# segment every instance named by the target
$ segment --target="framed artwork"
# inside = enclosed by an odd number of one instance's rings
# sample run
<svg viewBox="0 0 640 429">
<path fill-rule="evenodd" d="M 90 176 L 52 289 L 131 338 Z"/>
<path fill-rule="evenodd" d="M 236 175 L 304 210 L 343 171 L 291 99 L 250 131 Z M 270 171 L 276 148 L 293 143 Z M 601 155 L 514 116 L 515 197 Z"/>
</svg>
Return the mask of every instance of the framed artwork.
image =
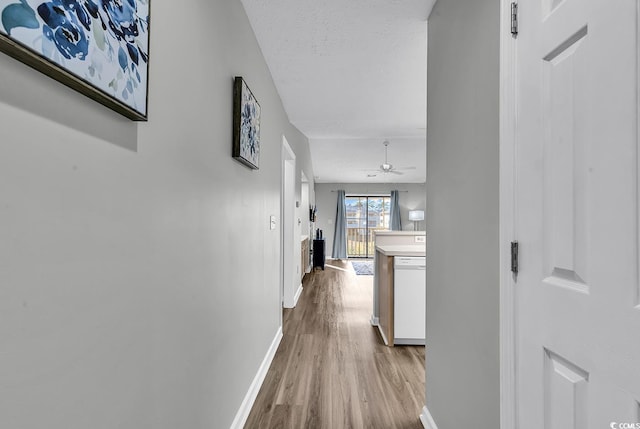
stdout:
<svg viewBox="0 0 640 429">
<path fill-rule="evenodd" d="M 147 106 L 149 51 L 150 0 L 0 0 L 0 50 L 26 64 L 108 107 L 132 120 L 147 121 Z"/>
<path fill-rule="evenodd" d="M 260 115 L 261 111 L 260 106 L 242 77 L 236 77 L 234 81 L 233 135 L 233 152 L 231 156 L 252 169 L 259 169 L 260 151 Z"/>
</svg>

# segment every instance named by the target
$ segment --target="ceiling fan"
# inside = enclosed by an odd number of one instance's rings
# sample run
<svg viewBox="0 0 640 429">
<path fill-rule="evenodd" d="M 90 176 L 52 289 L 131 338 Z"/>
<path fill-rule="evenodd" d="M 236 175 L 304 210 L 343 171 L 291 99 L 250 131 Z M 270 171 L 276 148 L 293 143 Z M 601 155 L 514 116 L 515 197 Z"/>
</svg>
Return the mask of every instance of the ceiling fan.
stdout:
<svg viewBox="0 0 640 429">
<path fill-rule="evenodd" d="M 385 156 L 384 163 L 381 164 L 377 170 L 368 170 L 373 171 L 381 172 L 384 174 L 392 174 L 401 175 L 405 174 L 401 170 L 415 170 L 416 167 L 407 167 L 399 168 L 394 166 L 388 162 L 388 152 L 389 140 L 384 140 L 383 144 L 385 148 Z M 368 177 L 375 177 L 375 174 L 368 174 Z"/>
</svg>

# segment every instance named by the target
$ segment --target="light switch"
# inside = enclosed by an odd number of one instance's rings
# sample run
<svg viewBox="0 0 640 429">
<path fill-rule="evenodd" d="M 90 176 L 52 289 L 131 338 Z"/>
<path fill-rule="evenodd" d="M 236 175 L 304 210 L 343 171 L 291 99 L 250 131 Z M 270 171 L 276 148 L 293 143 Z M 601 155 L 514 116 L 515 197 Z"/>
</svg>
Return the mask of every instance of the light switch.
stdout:
<svg viewBox="0 0 640 429">
<path fill-rule="evenodd" d="M 416 243 L 426 243 L 426 236 L 415 236 L 414 239 Z"/>
<path fill-rule="evenodd" d="M 276 228 L 276 217 L 275 215 L 271 215 L 270 218 L 270 230 L 275 230 Z"/>
<path fill-rule="evenodd" d="M 328 219 L 327 222 L 330 226 L 332 224 L 332 220 L 330 219 Z"/>
</svg>

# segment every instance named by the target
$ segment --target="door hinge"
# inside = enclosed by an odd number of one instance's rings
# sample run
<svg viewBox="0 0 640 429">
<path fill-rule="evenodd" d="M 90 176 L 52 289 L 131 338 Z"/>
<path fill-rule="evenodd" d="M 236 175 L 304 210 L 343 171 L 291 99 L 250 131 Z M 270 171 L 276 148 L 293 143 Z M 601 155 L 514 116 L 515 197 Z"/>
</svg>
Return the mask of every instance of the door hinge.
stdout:
<svg viewBox="0 0 640 429">
<path fill-rule="evenodd" d="M 511 269 L 512 273 L 517 274 L 518 272 L 518 242 L 516 241 L 512 241 L 511 244 Z"/>
<path fill-rule="evenodd" d="M 518 5 L 516 2 L 512 2 L 511 5 L 511 33 L 513 37 L 517 37 L 518 33 Z"/>
</svg>

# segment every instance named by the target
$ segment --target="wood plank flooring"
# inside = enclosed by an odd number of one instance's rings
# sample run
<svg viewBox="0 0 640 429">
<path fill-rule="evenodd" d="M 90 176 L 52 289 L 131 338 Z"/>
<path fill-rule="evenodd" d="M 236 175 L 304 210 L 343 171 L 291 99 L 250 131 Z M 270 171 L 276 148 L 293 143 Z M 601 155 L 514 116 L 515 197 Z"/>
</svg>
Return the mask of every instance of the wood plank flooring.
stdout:
<svg viewBox="0 0 640 429">
<path fill-rule="evenodd" d="M 348 262 L 329 261 L 324 271 L 318 270 L 305 276 L 303 293 L 295 309 L 285 310 L 283 326 L 284 336 L 245 426 L 249 429 L 276 428 L 280 429 L 299 428 L 310 429 L 375 428 L 422 429 L 418 416 L 425 403 L 425 356 L 424 347 L 402 346 L 391 348 L 384 345 L 378 332 L 369 322 L 372 304 L 372 278 L 368 276 L 356 276 Z"/>
</svg>

